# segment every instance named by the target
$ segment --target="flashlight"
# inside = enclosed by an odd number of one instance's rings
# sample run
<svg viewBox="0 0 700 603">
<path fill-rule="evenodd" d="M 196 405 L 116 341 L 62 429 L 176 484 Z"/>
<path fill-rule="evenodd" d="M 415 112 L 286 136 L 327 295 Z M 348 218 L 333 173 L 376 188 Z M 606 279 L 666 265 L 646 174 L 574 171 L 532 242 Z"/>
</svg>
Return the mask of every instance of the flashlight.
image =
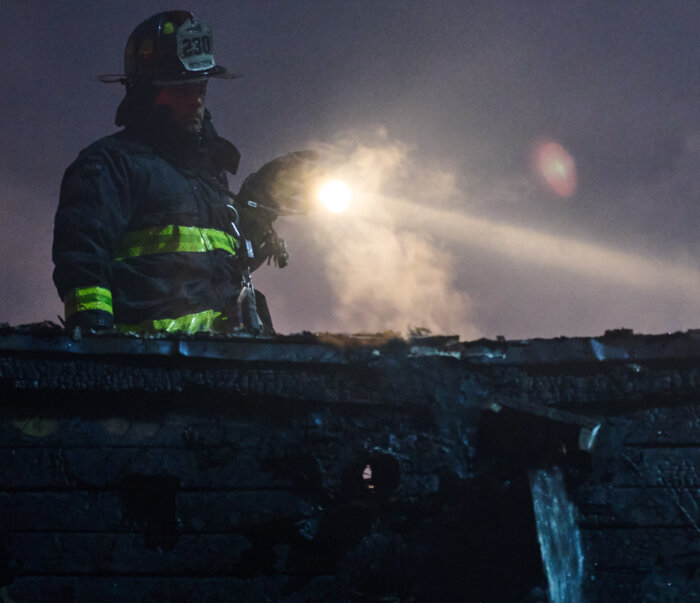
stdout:
<svg viewBox="0 0 700 603">
<path fill-rule="evenodd" d="M 317 199 L 327 210 L 333 213 L 340 213 L 344 211 L 348 208 L 351 198 L 351 192 L 349 186 L 344 182 L 340 180 L 330 180 L 322 183 L 317 192 Z"/>
</svg>

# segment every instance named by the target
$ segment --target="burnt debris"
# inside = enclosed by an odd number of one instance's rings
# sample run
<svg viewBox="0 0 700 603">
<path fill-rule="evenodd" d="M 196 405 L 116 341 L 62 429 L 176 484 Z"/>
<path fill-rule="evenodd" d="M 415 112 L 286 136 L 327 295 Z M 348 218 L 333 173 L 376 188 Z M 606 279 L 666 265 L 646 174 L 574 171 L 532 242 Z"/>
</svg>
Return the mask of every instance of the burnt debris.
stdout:
<svg viewBox="0 0 700 603">
<path fill-rule="evenodd" d="M 563 584 L 584 601 L 681 601 L 700 597 L 700 332 L 645 336 L 618 329 L 596 338 L 461 342 L 455 337 L 307 334 L 283 337 L 133 337 L 102 334 L 70 338 L 57 326 L 0 327 L 0 599 L 11 601 L 473 601 L 544 602 Z M 545 537 L 533 511 L 533 496 L 542 504 L 572 505 L 572 525 L 549 527 L 567 531 Z M 565 575 L 543 552 L 543 540 L 572 547 L 570 567 L 581 567 L 581 576 Z M 556 495 L 531 488 L 538 477 L 555 475 L 562 486 Z"/>
</svg>

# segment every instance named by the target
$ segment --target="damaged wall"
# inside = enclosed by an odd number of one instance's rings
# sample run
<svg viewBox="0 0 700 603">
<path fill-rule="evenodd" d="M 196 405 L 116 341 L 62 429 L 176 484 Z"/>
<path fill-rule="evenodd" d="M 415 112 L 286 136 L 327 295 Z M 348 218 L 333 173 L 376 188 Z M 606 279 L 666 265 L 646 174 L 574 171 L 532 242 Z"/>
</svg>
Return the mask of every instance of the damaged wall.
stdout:
<svg viewBox="0 0 700 603">
<path fill-rule="evenodd" d="M 583 543 L 583 595 L 586 601 L 636 600 L 678 601 L 700 596 L 700 478 L 698 474 L 700 442 L 700 338 L 694 333 L 652 338 L 614 332 L 603 338 L 464 343 L 448 337 L 405 341 L 389 337 L 300 336 L 271 339 L 135 339 L 102 335 L 74 342 L 48 326 L 26 330 L 6 328 L 0 335 L 0 601 L 378 601 L 546 601 L 551 569 L 541 562 L 529 480 L 534 470 L 560 467 Z"/>
</svg>

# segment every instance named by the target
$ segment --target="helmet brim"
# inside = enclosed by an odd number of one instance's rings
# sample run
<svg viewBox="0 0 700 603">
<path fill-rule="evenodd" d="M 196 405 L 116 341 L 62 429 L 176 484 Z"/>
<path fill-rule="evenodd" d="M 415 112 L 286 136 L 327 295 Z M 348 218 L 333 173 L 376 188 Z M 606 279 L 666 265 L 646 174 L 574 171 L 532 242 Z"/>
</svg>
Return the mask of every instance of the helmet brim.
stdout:
<svg viewBox="0 0 700 603">
<path fill-rule="evenodd" d="M 96 77 L 100 82 L 108 84 L 118 83 L 125 84 L 126 80 L 126 76 L 122 74 L 103 74 Z"/>
<path fill-rule="evenodd" d="M 222 79 L 236 79 L 244 76 L 242 73 L 234 73 L 230 72 L 222 66 L 216 65 L 211 71 L 208 75 L 210 77 L 214 77 Z"/>
<path fill-rule="evenodd" d="M 243 77 L 243 73 L 232 73 L 222 66 L 218 65 L 200 74 L 196 74 L 196 72 L 189 72 L 186 77 L 166 81 L 152 82 L 157 85 L 172 85 L 192 83 L 197 81 L 201 81 L 210 77 L 222 79 L 235 79 Z M 127 84 L 127 77 L 123 74 L 104 74 L 98 76 L 98 80 L 103 83 L 110 84 L 118 83 L 123 84 Z"/>
</svg>

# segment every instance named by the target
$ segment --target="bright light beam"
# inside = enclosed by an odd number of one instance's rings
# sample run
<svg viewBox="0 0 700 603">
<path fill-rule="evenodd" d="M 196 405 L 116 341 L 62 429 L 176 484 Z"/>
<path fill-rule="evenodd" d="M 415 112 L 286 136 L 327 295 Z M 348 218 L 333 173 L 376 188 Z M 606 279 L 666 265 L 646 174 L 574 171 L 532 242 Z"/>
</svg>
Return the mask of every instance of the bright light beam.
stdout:
<svg viewBox="0 0 700 603">
<path fill-rule="evenodd" d="M 393 216 L 410 216 L 411 225 L 403 221 L 402 226 L 409 228 L 419 224 L 429 232 L 449 239 L 466 247 L 476 246 L 513 259 L 513 261 L 544 265 L 590 278 L 633 287 L 639 290 L 654 291 L 677 299 L 682 297 L 695 301 L 700 298 L 700 272 L 693 268 L 651 257 L 646 257 L 597 244 L 582 241 L 455 212 L 434 209 L 407 202 L 391 202 Z M 406 212 L 406 204 L 411 204 L 411 210 Z"/>
<path fill-rule="evenodd" d="M 350 203 L 351 197 L 351 193 L 350 189 L 346 183 L 340 180 L 331 180 L 322 184 L 319 189 L 317 195 L 318 200 L 322 203 L 327 210 L 333 213 L 340 213 L 346 210 Z"/>
</svg>

